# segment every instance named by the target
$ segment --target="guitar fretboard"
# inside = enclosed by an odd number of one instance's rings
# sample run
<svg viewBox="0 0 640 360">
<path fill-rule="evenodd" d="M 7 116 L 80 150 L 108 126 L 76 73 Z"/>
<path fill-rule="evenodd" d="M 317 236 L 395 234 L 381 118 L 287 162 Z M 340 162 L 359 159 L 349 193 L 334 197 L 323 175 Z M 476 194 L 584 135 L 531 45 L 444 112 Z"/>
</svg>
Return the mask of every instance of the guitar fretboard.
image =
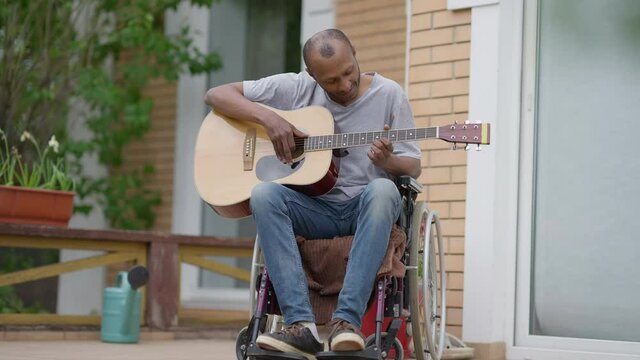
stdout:
<svg viewBox="0 0 640 360">
<path fill-rule="evenodd" d="M 372 144 L 375 140 L 384 138 L 388 139 L 392 142 L 405 142 L 438 137 L 438 127 L 425 128 L 403 129 L 381 131 L 367 132 L 347 133 L 317 136 L 310 136 L 304 139 L 304 150 L 309 151 L 330 149 L 354 147 L 363 146 Z"/>
</svg>

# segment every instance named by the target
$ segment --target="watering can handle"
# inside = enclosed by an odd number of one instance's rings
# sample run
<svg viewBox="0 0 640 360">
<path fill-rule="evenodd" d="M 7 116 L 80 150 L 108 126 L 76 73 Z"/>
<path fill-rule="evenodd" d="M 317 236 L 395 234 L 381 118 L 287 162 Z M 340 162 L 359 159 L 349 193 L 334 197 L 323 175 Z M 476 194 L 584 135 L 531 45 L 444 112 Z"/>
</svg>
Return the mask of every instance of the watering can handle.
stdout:
<svg viewBox="0 0 640 360">
<path fill-rule="evenodd" d="M 126 321 L 123 322 L 122 333 L 127 334 L 130 328 L 130 322 L 138 320 L 133 318 L 132 313 L 133 313 L 135 298 L 136 300 L 137 289 L 144 285 L 148 282 L 149 275 L 146 268 L 138 265 L 132 268 L 127 272 L 119 272 L 118 281 L 122 281 L 127 286 L 121 286 L 129 289 L 126 299 L 125 307 Z"/>
<path fill-rule="evenodd" d="M 127 278 L 127 272 L 125 271 L 120 271 L 117 276 L 116 283 L 116 287 L 121 288 L 131 288 L 131 287 Z"/>
</svg>

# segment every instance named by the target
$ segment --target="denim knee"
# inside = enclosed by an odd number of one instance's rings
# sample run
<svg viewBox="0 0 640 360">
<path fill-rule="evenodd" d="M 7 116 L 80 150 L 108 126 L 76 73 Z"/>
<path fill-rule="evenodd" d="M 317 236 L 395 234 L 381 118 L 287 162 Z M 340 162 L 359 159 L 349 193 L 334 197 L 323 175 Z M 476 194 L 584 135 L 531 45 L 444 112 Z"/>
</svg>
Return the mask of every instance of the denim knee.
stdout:
<svg viewBox="0 0 640 360">
<path fill-rule="evenodd" d="M 280 193 L 285 189 L 283 185 L 271 182 L 263 182 L 258 184 L 252 189 L 250 202 L 250 206 L 253 212 L 274 208 L 280 208 L 283 203 L 284 196 L 278 195 Z"/>
<path fill-rule="evenodd" d="M 379 178 L 370 182 L 362 194 L 360 201 L 361 206 L 361 210 L 367 208 L 374 212 L 378 216 L 388 216 L 395 217 L 399 216 L 399 211 L 401 200 L 400 194 L 394 182 L 391 180 L 383 178 Z"/>
<path fill-rule="evenodd" d="M 363 193 L 363 196 L 370 197 L 377 200 L 386 201 L 390 201 L 395 202 L 400 199 L 400 195 L 396 185 L 392 180 L 384 178 L 379 178 L 373 180 L 368 184 Z"/>
</svg>

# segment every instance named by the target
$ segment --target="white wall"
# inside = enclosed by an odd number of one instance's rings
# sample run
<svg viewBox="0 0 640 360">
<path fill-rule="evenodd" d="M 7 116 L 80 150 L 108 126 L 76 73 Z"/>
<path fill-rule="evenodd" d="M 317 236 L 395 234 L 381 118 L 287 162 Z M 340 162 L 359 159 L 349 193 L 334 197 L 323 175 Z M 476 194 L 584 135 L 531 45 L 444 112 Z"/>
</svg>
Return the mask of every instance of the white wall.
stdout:
<svg viewBox="0 0 640 360">
<path fill-rule="evenodd" d="M 190 75 L 182 75 L 178 83 L 174 175 L 172 221 L 172 233 L 194 235 L 200 235 L 202 219 L 201 201 L 194 184 L 194 148 L 199 128 L 207 110 L 203 100 L 207 87 L 207 74 L 194 76 Z M 203 52 L 208 52 L 209 36 L 209 22 L 210 10 L 206 8 L 195 7 L 182 2 L 177 11 L 167 12 L 165 21 L 167 34 L 172 34 L 177 32 L 182 24 L 187 23 L 191 28 L 194 34 L 194 44 Z M 181 285 L 180 294 L 181 298 L 185 298 L 185 291 L 194 286 L 197 275 L 198 268 L 184 263 L 181 267 Z"/>
<path fill-rule="evenodd" d="M 58 286 L 57 313 L 67 315 L 83 315 L 100 313 L 102 305 L 102 288 L 104 287 L 105 267 L 98 267 L 60 275 Z M 77 214 L 72 217 L 69 224 L 69 228 L 100 229 L 107 229 L 108 225 L 100 207 L 93 200 L 94 209 L 89 216 Z M 104 251 L 74 250 L 60 250 L 59 262 L 75 260 L 104 254 Z M 84 158 L 82 162 L 85 172 L 93 176 L 106 176 L 107 171 L 103 166 L 99 165 L 96 156 Z M 70 136 L 75 139 L 88 139 L 90 134 L 83 124 L 71 122 L 69 129 Z M 76 105 L 70 109 L 70 119 L 77 119 L 73 114 L 78 112 L 80 105 Z"/>
</svg>

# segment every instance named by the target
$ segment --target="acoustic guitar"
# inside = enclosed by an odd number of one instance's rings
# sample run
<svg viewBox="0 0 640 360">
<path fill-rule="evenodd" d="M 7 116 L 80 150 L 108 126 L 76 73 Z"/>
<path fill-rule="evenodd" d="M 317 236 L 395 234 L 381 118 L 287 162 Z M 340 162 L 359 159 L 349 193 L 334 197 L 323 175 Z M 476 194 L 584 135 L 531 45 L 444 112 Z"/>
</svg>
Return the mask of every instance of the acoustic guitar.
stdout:
<svg viewBox="0 0 640 360">
<path fill-rule="evenodd" d="M 428 139 L 439 139 L 456 144 L 489 144 L 490 126 L 485 123 L 456 123 L 444 126 L 408 129 L 396 129 L 365 132 L 334 134 L 334 121 L 330 111 L 318 105 L 291 111 L 285 111 L 269 108 L 310 136 L 297 139 L 293 165 L 284 164 L 278 160 L 271 141 L 263 127 L 255 123 L 233 119 L 214 111 L 210 112 L 203 121 L 196 141 L 194 165 L 196 187 L 202 199 L 207 202 L 219 215 L 230 218 L 240 218 L 251 214 L 249 203 L 252 188 L 261 182 L 270 181 L 286 185 L 311 196 L 321 195 L 331 190 L 336 183 L 339 169 L 332 161 L 334 149 L 371 145 L 377 139 L 386 138 L 394 142 L 404 142 Z"/>
</svg>

